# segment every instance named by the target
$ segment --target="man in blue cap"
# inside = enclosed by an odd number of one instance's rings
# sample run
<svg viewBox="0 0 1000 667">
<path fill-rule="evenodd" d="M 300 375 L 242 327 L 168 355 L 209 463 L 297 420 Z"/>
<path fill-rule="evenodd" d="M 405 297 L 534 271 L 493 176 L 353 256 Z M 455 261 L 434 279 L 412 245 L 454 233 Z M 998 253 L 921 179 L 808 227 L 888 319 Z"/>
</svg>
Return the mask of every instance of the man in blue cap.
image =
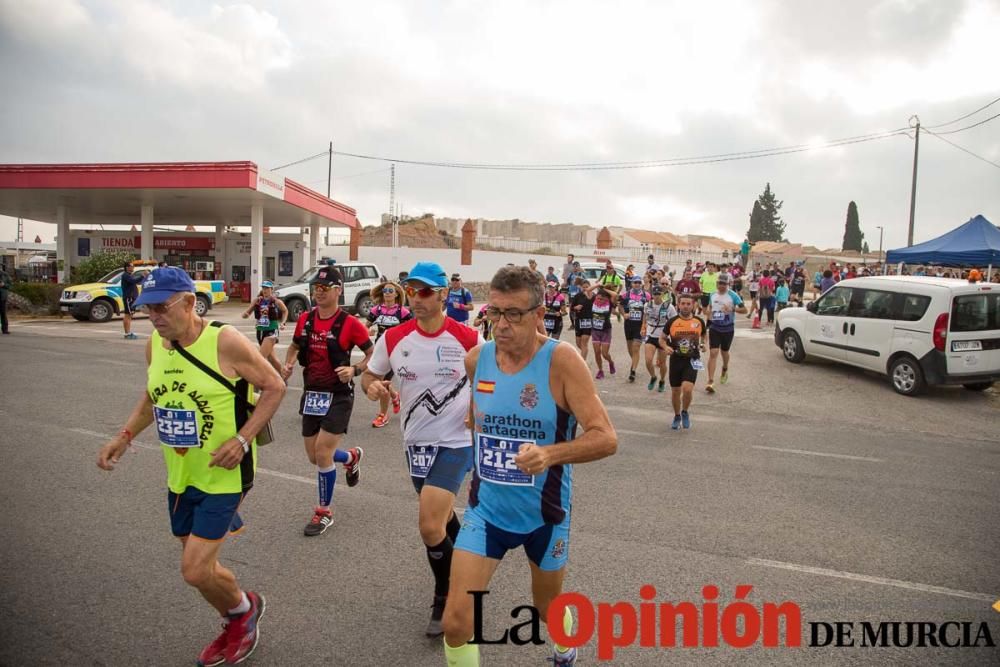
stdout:
<svg viewBox="0 0 1000 667">
<path fill-rule="evenodd" d="M 200 665 L 242 662 L 253 652 L 258 640 L 258 623 L 266 608 L 264 596 L 240 588 L 233 573 L 218 562 L 225 537 L 243 527 L 237 509 L 253 485 L 256 466 L 256 436 L 276 411 L 285 393 L 284 381 L 244 336 L 231 326 L 207 321 L 195 313 L 195 286 L 186 272 L 176 267 L 154 269 L 145 279 L 135 305 L 145 310 L 155 331 L 146 345 L 147 387 L 118 435 L 101 447 L 96 461 L 101 470 L 113 470 L 135 436 L 154 423 L 167 467 L 168 503 L 172 532 L 183 544 L 181 574 L 223 616 L 223 632 L 203 649 L 197 660 Z M 254 406 L 254 387 L 261 393 Z M 235 384 L 225 378 L 238 378 Z"/>
<path fill-rule="evenodd" d="M 484 340 L 476 329 L 461 325 L 444 314 L 442 307 L 448 287 L 445 270 L 434 262 L 418 262 L 408 274 L 405 285 L 414 319 L 387 330 L 377 342 L 368 369 L 362 379 L 362 387 L 373 402 L 397 394 L 386 377 L 392 371 L 399 384 L 403 437 L 412 483 L 419 496 L 419 528 L 435 583 L 431 617 L 425 633 L 429 638 L 443 634 L 441 621 L 449 589 L 450 573 L 454 543 L 461 525 L 454 511 L 455 498 L 473 462 L 471 434 L 466 423 L 470 401 L 470 389 L 464 361 L 467 352 Z"/>
<path fill-rule="evenodd" d="M 361 447 L 342 450 L 338 447 L 347 431 L 354 401 L 354 378 L 364 372 L 372 353 L 372 346 L 367 329 L 358 319 L 350 316 L 338 305 L 344 282 L 339 270 L 330 264 L 319 269 L 310 283 L 313 287 L 316 306 L 300 316 L 286 356 L 282 375 L 287 381 L 297 361 L 303 368 L 303 396 L 300 408 L 305 449 L 310 462 L 317 467 L 319 502 L 304 530 L 305 536 L 319 536 L 334 522 L 331 507 L 336 477 L 336 463 L 344 464 L 348 486 L 353 487 L 359 483 L 360 466 L 364 453 Z M 351 365 L 351 350 L 356 346 L 366 355 L 360 363 Z"/>
</svg>

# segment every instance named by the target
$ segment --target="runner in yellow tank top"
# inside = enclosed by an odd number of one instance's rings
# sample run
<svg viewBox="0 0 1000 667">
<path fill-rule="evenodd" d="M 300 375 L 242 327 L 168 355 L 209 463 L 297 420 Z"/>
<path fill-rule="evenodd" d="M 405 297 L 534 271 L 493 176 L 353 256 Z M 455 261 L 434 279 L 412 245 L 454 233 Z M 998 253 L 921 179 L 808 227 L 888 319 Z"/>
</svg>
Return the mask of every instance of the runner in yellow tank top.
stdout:
<svg viewBox="0 0 1000 667">
<path fill-rule="evenodd" d="M 173 532 L 183 543 L 181 575 L 224 617 L 224 631 L 199 654 L 198 665 L 242 662 L 255 649 L 258 637 L 257 626 L 266 606 L 263 596 L 241 590 L 233 573 L 217 562 L 226 534 L 242 525 L 236 510 L 253 483 L 256 456 L 255 437 L 278 408 L 285 391 L 284 382 L 247 339 L 232 328 L 210 323 L 195 314 L 194 284 L 184 271 L 173 266 L 154 270 L 146 279 L 136 306 L 144 306 L 156 331 L 146 348 L 148 371 L 147 387 L 120 433 L 100 448 L 96 465 L 112 471 L 135 436 L 152 424 L 163 449 L 168 475 L 168 505 Z M 252 398 L 252 385 L 260 390 L 260 399 L 250 415 L 249 405 L 205 370 L 233 384 L 243 397 Z M 206 369 L 185 357 L 185 353 L 198 360 Z"/>
</svg>

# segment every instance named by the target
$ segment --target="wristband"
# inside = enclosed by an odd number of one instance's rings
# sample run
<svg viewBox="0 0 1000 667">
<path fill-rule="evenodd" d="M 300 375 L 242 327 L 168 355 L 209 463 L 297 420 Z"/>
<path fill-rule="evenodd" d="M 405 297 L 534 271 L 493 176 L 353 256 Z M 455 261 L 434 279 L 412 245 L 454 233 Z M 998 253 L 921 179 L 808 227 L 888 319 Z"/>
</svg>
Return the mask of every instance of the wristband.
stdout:
<svg viewBox="0 0 1000 667">
<path fill-rule="evenodd" d="M 241 444 L 243 449 L 244 453 L 248 453 L 250 449 L 249 442 L 241 434 L 237 433 L 235 437 Z"/>
<path fill-rule="evenodd" d="M 127 444 L 131 445 L 133 437 L 133 433 L 129 430 L 127 428 L 123 428 L 118 435 L 125 435 Z"/>
</svg>

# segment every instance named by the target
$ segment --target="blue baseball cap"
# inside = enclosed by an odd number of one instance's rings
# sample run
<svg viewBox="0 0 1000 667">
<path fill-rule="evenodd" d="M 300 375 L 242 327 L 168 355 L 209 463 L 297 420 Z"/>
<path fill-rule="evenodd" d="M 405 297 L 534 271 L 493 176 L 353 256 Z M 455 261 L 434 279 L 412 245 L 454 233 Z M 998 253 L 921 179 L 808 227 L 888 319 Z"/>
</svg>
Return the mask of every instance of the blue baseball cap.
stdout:
<svg viewBox="0 0 1000 667">
<path fill-rule="evenodd" d="M 185 270 L 178 267 L 168 267 L 156 268 L 145 278 L 141 285 L 141 292 L 134 305 L 138 306 L 159 304 L 164 302 L 175 294 L 183 292 L 195 293 L 195 284 Z"/>
<path fill-rule="evenodd" d="M 443 288 L 448 286 L 448 278 L 446 273 L 442 267 L 437 263 L 433 262 L 418 262 L 410 271 L 408 276 L 404 279 L 408 282 L 421 282 L 429 286 L 434 287 Z"/>
<path fill-rule="evenodd" d="M 263 281 L 261 284 L 261 288 L 273 288 L 274 286 L 273 282 L 268 280 L 267 281 Z"/>
</svg>

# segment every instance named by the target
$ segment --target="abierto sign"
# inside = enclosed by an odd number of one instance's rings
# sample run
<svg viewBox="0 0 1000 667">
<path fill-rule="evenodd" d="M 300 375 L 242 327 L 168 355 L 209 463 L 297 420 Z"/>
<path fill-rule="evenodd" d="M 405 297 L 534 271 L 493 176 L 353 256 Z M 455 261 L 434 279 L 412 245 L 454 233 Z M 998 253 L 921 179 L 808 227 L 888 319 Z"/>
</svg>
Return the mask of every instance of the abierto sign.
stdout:
<svg viewBox="0 0 1000 667">
<path fill-rule="evenodd" d="M 273 172 L 258 168 L 257 174 L 256 191 L 272 196 L 280 200 L 284 200 L 285 182 L 284 177 L 279 174 Z"/>
</svg>

